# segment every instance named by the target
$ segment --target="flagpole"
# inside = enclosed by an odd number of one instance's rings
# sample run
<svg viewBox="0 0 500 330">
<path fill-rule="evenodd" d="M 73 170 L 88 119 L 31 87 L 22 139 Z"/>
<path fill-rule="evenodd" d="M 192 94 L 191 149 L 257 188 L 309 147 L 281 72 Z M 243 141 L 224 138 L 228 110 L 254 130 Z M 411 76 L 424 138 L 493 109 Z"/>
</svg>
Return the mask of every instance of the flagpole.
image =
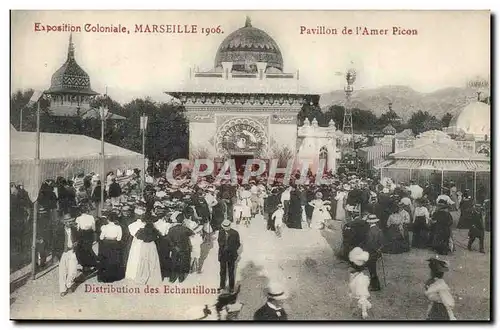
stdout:
<svg viewBox="0 0 500 330">
<path fill-rule="evenodd" d="M 144 197 L 144 191 L 146 183 L 146 166 L 145 147 L 145 133 L 147 124 L 146 121 L 147 120 L 145 115 L 143 112 L 143 115 L 141 119 L 142 139 L 142 146 L 143 162 L 142 181 L 142 193 Z"/>
<path fill-rule="evenodd" d="M 32 245 L 32 279 L 35 280 L 36 276 L 36 251 L 37 231 L 38 209 L 38 199 L 40 175 L 40 101 L 41 97 L 37 102 L 36 125 L 36 143 L 35 166 L 35 187 L 38 191 L 36 193 L 36 198 L 34 202 L 33 211 L 33 222 Z"/>
<path fill-rule="evenodd" d="M 20 127 L 19 131 L 22 132 L 23 130 L 23 111 L 24 107 L 22 107 L 20 111 Z"/>
</svg>

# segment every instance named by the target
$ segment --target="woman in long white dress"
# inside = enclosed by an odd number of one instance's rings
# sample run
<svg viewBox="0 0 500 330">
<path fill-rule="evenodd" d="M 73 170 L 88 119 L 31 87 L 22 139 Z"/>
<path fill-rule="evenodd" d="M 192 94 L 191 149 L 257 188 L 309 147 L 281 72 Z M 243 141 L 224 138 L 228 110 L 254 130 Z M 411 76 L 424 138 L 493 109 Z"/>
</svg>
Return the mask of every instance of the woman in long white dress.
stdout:
<svg viewBox="0 0 500 330">
<path fill-rule="evenodd" d="M 337 202 L 336 208 L 335 219 L 336 220 L 341 221 L 345 221 L 345 215 L 346 217 L 345 208 L 345 199 L 347 195 L 342 186 L 340 188 L 335 198 Z"/>
<path fill-rule="evenodd" d="M 133 238 L 129 254 L 126 271 L 126 278 L 134 281 L 135 283 L 145 285 L 145 284 L 156 285 L 160 284 L 162 281 L 162 277 L 159 257 L 155 241 L 159 238 L 159 232 L 148 219 L 152 216 L 147 212 L 144 216 L 144 220 L 139 219 L 128 226 L 129 231 Z"/>
<path fill-rule="evenodd" d="M 351 268 L 349 278 L 349 294 L 351 298 L 357 300 L 357 305 L 361 311 L 362 318 L 365 319 L 368 317 L 368 310 L 371 309 L 372 305 L 369 300 L 370 296 L 369 288 L 370 280 L 369 276 L 364 273 L 365 265 L 369 258 L 369 253 L 363 250 L 359 247 L 355 247 L 349 254 L 349 259 Z"/>
<path fill-rule="evenodd" d="M 323 196 L 321 192 L 317 192 L 314 200 L 308 203 L 314 208 L 313 211 L 311 221 L 311 228 L 318 229 L 323 229 L 325 225 L 325 219 L 329 218 L 328 214 L 326 207 L 329 201 L 323 201 L 322 198 Z"/>
</svg>

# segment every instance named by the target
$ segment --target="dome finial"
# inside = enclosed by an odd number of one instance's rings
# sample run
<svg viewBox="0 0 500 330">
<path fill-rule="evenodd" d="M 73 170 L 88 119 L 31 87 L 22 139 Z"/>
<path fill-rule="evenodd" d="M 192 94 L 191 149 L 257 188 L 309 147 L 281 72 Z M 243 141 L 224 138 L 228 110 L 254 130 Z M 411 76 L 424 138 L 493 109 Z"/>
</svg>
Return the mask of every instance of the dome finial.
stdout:
<svg viewBox="0 0 500 330">
<path fill-rule="evenodd" d="M 69 41 L 68 52 L 68 60 L 74 60 L 74 46 L 72 40 L 72 33 L 70 33 Z"/>
<path fill-rule="evenodd" d="M 252 19 L 248 16 L 246 16 L 245 27 L 252 27 L 251 20 Z"/>
</svg>

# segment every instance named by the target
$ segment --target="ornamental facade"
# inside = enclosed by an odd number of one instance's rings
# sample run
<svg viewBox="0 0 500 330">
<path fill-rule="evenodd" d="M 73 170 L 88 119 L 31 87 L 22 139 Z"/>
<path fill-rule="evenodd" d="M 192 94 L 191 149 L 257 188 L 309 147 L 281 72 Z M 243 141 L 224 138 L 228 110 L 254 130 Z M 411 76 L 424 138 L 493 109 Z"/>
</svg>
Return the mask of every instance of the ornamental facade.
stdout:
<svg viewBox="0 0 500 330">
<path fill-rule="evenodd" d="M 320 160 L 325 158 L 327 169 L 335 169 L 336 147 L 336 133 L 334 123 L 330 123 L 329 127 L 318 127 L 317 122 L 306 121 L 303 127 L 297 127 L 297 116 L 304 103 L 319 99 L 319 95 L 310 92 L 300 83 L 299 72 L 287 73 L 283 71 L 283 58 L 277 43 L 265 32 L 252 26 L 248 17 L 245 26 L 231 33 L 220 45 L 215 58 L 213 69 L 205 72 L 191 71 L 189 77 L 179 90 L 167 93 L 180 100 L 185 107 L 189 124 L 189 149 L 191 158 L 208 158 L 222 160 L 234 157 L 238 169 L 250 158 L 271 159 L 287 157 L 302 161 L 307 160 L 314 169 Z"/>
</svg>

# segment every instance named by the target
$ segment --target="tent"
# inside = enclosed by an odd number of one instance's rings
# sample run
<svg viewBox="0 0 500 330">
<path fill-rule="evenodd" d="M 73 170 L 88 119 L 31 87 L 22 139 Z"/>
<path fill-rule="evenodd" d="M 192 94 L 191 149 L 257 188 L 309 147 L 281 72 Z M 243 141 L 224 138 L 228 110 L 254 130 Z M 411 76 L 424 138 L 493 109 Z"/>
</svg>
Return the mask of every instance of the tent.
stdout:
<svg viewBox="0 0 500 330">
<path fill-rule="evenodd" d="M 40 185 L 44 180 L 57 178 L 58 176 L 71 177 L 80 172 L 88 173 L 90 172 L 101 173 L 101 141 L 84 135 L 48 133 L 40 133 Z M 32 200 L 36 200 L 39 188 L 35 182 L 36 132 L 19 132 L 11 130 L 10 171 L 10 181 L 19 184 L 23 184 Z M 104 150 L 105 156 L 105 172 L 135 168 L 142 168 L 144 159 L 143 155 L 105 142 Z"/>
<path fill-rule="evenodd" d="M 474 154 L 458 147 L 452 140 L 448 141 L 441 141 L 429 141 L 414 147 L 413 148 L 389 155 L 389 159 L 375 166 L 380 170 L 380 177 L 390 177 L 397 182 L 407 182 L 411 180 L 415 180 L 421 184 L 433 181 L 438 185 L 443 186 L 444 180 L 447 179 L 453 180 L 461 190 L 466 189 L 474 190 L 474 198 L 479 185 L 489 191 L 490 173 L 490 158 L 481 154 Z"/>
</svg>

